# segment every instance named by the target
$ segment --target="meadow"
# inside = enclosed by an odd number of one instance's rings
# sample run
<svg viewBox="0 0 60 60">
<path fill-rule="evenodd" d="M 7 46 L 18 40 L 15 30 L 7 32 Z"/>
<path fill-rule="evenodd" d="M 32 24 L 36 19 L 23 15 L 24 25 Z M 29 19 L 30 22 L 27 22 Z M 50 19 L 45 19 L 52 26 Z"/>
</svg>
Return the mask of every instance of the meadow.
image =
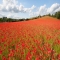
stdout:
<svg viewBox="0 0 60 60">
<path fill-rule="evenodd" d="M 60 20 L 59 20 L 55 18 L 49 17 L 44 17 L 40 18 L 33 20 L 18 22 L 6 22 L 0 23 L 0 60 L 60 60 Z"/>
</svg>

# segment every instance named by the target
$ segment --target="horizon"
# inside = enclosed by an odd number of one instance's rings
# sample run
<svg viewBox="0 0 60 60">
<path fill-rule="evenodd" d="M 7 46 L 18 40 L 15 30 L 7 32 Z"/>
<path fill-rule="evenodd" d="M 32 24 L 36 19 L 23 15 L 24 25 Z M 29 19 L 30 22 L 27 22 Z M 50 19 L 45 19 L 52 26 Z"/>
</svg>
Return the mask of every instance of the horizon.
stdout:
<svg viewBox="0 0 60 60">
<path fill-rule="evenodd" d="M 49 0 L 51 1 L 45 0 L 46 1 L 41 0 L 37 0 L 37 2 L 33 0 L 34 1 L 30 0 L 31 1 L 25 0 L 0 0 L 0 17 L 14 18 L 20 18 L 18 19 L 23 18 L 27 18 L 34 17 L 40 15 L 42 16 L 43 15 L 49 14 L 47 13 L 53 14 L 58 11 L 60 11 L 60 0 L 54 0 L 56 1 Z"/>
</svg>

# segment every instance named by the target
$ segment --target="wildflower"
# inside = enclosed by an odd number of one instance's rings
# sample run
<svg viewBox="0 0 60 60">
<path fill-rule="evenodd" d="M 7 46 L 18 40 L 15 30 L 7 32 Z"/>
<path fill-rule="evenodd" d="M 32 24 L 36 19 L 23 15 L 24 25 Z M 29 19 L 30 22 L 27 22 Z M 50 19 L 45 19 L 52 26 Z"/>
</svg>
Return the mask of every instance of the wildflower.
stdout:
<svg viewBox="0 0 60 60">
<path fill-rule="evenodd" d="M 15 56 L 14 55 L 14 50 L 11 50 L 10 48 L 10 52 L 8 56 L 11 57 Z"/>
<path fill-rule="evenodd" d="M 36 57 L 35 60 L 40 60 L 39 57 Z"/>
<path fill-rule="evenodd" d="M 3 55 L 2 60 L 6 60 L 8 59 L 4 56 Z"/>
<path fill-rule="evenodd" d="M 26 60 L 31 60 L 32 57 L 30 52 L 28 52 L 26 56 Z"/>
<path fill-rule="evenodd" d="M 57 55 L 58 60 L 60 60 L 60 54 Z"/>
<path fill-rule="evenodd" d="M 0 50 L 0 54 L 2 54 L 2 50 Z"/>
</svg>

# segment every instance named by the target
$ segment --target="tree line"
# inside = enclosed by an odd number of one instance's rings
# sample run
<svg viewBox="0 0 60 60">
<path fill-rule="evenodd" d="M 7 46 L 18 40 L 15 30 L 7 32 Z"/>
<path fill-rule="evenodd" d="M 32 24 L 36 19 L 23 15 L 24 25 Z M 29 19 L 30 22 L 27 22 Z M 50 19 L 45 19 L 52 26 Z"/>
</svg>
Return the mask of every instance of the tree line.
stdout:
<svg viewBox="0 0 60 60">
<path fill-rule="evenodd" d="M 28 18 L 24 19 L 26 18 L 18 19 L 14 19 L 5 17 L 1 18 L 0 17 L 0 22 L 14 22 L 25 21 L 32 20 L 42 17 L 40 16 L 35 16 L 37 17 Z"/>
<path fill-rule="evenodd" d="M 0 22 L 14 22 L 25 21 L 32 20 L 43 17 L 40 15 L 35 17 L 29 18 L 23 19 L 25 18 L 19 19 L 14 19 L 5 17 L 1 18 L 0 17 Z M 60 19 L 60 11 L 56 12 L 57 13 L 50 15 L 52 14 L 43 15 L 46 16 L 50 16 L 55 18 Z"/>
<path fill-rule="evenodd" d="M 52 14 L 49 14 L 47 15 L 55 18 L 60 19 L 60 11 L 56 12 L 57 13 L 50 15 Z"/>
</svg>

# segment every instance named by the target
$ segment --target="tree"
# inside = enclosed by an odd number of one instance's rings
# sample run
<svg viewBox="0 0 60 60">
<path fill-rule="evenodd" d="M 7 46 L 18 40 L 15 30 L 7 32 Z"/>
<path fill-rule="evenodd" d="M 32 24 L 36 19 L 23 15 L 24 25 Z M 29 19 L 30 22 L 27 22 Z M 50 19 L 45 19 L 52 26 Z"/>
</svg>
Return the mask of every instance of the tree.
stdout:
<svg viewBox="0 0 60 60">
<path fill-rule="evenodd" d="M 52 17 L 54 17 L 58 19 L 60 19 L 60 11 L 59 11 L 54 14 L 52 14 Z"/>
<path fill-rule="evenodd" d="M 50 12 L 48 15 L 47 13 L 47 16 L 51 16 Z"/>
<path fill-rule="evenodd" d="M 3 22 L 3 20 L 4 19 L 0 18 L 0 22 Z"/>
<path fill-rule="evenodd" d="M 60 19 L 60 11 L 58 11 L 56 15 L 57 18 Z"/>
</svg>

